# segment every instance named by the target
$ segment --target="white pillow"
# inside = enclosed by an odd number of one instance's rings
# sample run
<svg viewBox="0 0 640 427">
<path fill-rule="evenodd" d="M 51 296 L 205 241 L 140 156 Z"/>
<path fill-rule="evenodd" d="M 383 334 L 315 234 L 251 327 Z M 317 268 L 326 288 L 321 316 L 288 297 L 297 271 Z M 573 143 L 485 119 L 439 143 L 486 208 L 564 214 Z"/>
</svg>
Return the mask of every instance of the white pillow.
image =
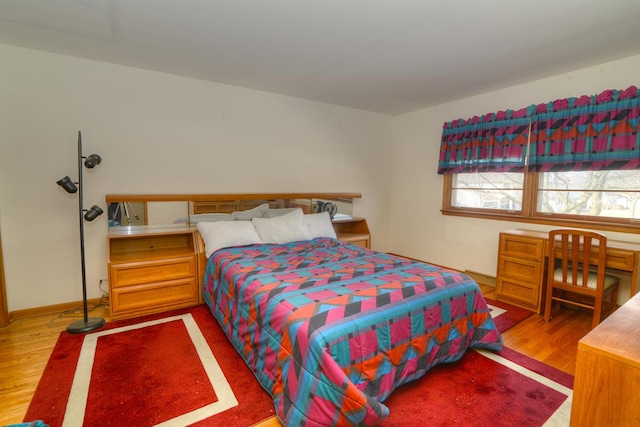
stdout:
<svg viewBox="0 0 640 427">
<path fill-rule="evenodd" d="M 333 226 L 329 212 L 323 212 L 319 213 L 311 214 L 304 215 L 304 221 L 307 226 L 309 230 L 311 239 L 319 237 L 327 237 L 336 239 L 337 238 L 335 230 Z"/>
<path fill-rule="evenodd" d="M 250 221 L 220 221 L 216 222 L 198 222 L 197 227 L 204 241 L 206 257 L 209 258 L 213 252 L 221 248 L 262 243 L 261 239 L 253 225 Z"/>
<path fill-rule="evenodd" d="M 262 217 L 265 218 L 270 218 L 284 215 L 293 211 L 300 208 L 277 208 L 275 209 L 267 209 L 264 213 Z"/>
<path fill-rule="evenodd" d="M 262 217 L 264 213 L 269 207 L 268 202 L 251 209 L 242 211 L 236 211 L 232 213 L 233 220 L 249 220 L 258 217 Z"/>
<path fill-rule="evenodd" d="M 204 214 L 193 214 L 189 216 L 189 220 L 191 223 L 206 222 L 228 221 L 232 221 L 233 219 L 232 215 L 227 213 L 206 213 Z"/>
<path fill-rule="evenodd" d="M 253 218 L 252 222 L 260 237 L 264 243 L 287 243 L 297 241 L 310 240 L 309 230 L 303 220 L 304 215 L 301 209 L 296 210 L 284 215 L 271 218 Z"/>
</svg>

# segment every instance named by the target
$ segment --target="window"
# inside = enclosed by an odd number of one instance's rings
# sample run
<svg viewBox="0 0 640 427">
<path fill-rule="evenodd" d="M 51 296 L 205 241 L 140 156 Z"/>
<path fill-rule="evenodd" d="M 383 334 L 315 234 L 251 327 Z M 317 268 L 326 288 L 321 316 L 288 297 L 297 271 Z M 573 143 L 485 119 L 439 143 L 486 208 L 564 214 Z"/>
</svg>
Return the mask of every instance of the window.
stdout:
<svg viewBox="0 0 640 427">
<path fill-rule="evenodd" d="M 552 215 L 573 215 L 598 218 L 640 220 L 640 170 L 617 170 L 612 171 L 585 171 L 551 172 L 541 173 L 538 189 L 537 203 L 537 213 Z"/>
<path fill-rule="evenodd" d="M 634 85 L 624 90 L 607 90 L 597 95 L 563 99 L 514 111 L 491 113 L 465 120 L 460 119 L 444 123 L 437 173 L 444 175 L 443 214 L 604 229 L 640 233 L 640 94 Z"/>
<path fill-rule="evenodd" d="M 520 211 L 522 208 L 523 186 L 524 178 L 524 173 L 462 173 L 453 175 L 452 192 L 452 206 L 458 208 L 487 209 L 493 209 L 509 211 Z"/>
<path fill-rule="evenodd" d="M 444 186 L 443 214 L 447 215 L 464 216 L 558 225 L 640 233 L 640 170 L 614 170 L 608 171 L 529 172 L 521 173 L 466 173 L 445 175 Z"/>
</svg>

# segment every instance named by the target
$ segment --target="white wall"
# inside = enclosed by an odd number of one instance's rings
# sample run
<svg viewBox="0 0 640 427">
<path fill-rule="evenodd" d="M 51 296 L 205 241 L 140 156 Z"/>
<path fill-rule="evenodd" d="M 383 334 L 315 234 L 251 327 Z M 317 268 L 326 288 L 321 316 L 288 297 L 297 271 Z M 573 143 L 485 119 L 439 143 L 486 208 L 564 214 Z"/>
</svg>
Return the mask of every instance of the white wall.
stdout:
<svg viewBox="0 0 640 427">
<path fill-rule="evenodd" d="M 355 201 L 354 214 L 368 218 L 375 249 L 387 250 L 389 214 L 392 117 L 274 94 L 15 47 L 0 45 L 0 211 L 9 311 L 81 300 L 77 198 L 62 191 L 55 183 L 65 175 L 77 180 L 77 131 L 82 130 L 84 154 L 99 153 L 104 161 L 99 167 L 84 172 L 85 208 L 97 203 L 105 209 L 104 194 L 119 193 L 362 192 L 363 198 Z M 106 276 L 106 214 L 85 226 L 89 298 L 100 296 L 96 278 Z"/>
<path fill-rule="evenodd" d="M 496 275 L 498 231 L 512 228 L 549 229 L 537 225 L 441 216 L 442 179 L 436 172 L 442 125 L 445 121 L 572 96 L 597 93 L 608 88 L 625 88 L 638 82 L 640 55 L 395 117 L 220 84 L 8 46 L 0 45 L 0 211 L 9 311 L 81 300 L 77 199 L 63 192 L 54 182 L 66 175 L 77 179 L 76 148 L 77 131 L 82 129 L 85 155 L 96 152 L 105 159 L 95 170 L 85 170 L 85 207 L 96 203 L 104 208 L 104 194 L 115 193 L 341 192 L 363 192 L 363 198 L 355 201 L 354 214 L 367 217 L 372 232 L 374 249 L 388 250 L 456 268 Z M 106 276 L 106 215 L 86 225 L 87 266 L 89 298 L 99 296 L 96 278 Z M 607 233 L 611 238 L 640 241 L 640 236 Z"/>
<path fill-rule="evenodd" d="M 453 102 L 399 116 L 394 119 L 392 171 L 392 207 L 390 233 L 390 251 L 459 269 L 476 271 L 494 277 L 496 273 L 497 260 L 498 232 L 513 228 L 522 228 L 547 230 L 551 227 L 519 223 L 446 216 L 441 215 L 443 191 L 443 178 L 436 173 L 443 122 L 508 109 L 519 109 L 530 105 L 566 97 L 595 94 L 607 89 L 625 89 L 630 86 L 639 84 L 640 66 L 640 55 L 617 61 Z M 640 234 L 605 233 L 612 239 L 640 242 Z M 628 290 L 621 290 L 621 295 L 628 297 Z"/>
</svg>

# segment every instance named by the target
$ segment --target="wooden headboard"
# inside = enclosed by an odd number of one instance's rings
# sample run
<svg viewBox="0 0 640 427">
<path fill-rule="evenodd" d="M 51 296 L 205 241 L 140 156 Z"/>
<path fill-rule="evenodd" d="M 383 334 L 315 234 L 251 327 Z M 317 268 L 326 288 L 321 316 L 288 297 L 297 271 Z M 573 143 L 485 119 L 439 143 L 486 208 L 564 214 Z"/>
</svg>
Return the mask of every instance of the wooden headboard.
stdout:
<svg viewBox="0 0 640 427">
<path fill-rule="evenodd" d="M 142 203 L 144 207 L 141 211 L 146 212 L 146 205 L 150 202 L 188 202 L 188 212 L 192 214 L 213 213 L 230 213 L 236 211 L 249 209 L 268 202 L 271 208 L 301 207 L 308 214 L 312 208 L 309 202 L 316 199 L 328 200 L 351 203 L 355 199 L 362 197 L 361 193 L 230 193 L 228 194 L 109 194 L 105 197 L 107 204 L 118 203 Z"/>
<path fill-rule="evenodd" d="M 320 199 L 347 200 L 357 199 L 362 197 L 361 193 L 336 192 L 334 193 L 236 193 L 214 194 L 108 194 L 104 197 L 107 203 L 128 202 L 173 202 L 177 201 L 196 202 L 220 202 L 231 201 L 238 202 L 245 201 L 291 199 Z"/>
</svg>

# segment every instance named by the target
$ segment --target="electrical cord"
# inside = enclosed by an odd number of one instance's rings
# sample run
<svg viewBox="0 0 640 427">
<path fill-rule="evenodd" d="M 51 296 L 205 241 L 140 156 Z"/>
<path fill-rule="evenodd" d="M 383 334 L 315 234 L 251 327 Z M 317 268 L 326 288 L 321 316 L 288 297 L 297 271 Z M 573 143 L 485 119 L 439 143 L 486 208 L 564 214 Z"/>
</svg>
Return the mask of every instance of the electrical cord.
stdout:
<svg viewBox="0 0 640 427">
<path fill-rule="evenodd" d="M 62 311 L 56 318 L 50 320 L 46 325 L 52 326 L 56 326 L 58 320 L 62 319 L 71 318 L 81 318 L 85 315 L 82 307 L 66 310 Z M 102 279 L 99 284 L 100 290 L 102 291 L 102 295 L 100 301 L 96 304 L 92 306 L 87 306 L 87 311 L 90 312 L 94 311 L 100 308 L 107 307 L 109 306 L 109 293 L 102 288 Z"/>
</svg>

